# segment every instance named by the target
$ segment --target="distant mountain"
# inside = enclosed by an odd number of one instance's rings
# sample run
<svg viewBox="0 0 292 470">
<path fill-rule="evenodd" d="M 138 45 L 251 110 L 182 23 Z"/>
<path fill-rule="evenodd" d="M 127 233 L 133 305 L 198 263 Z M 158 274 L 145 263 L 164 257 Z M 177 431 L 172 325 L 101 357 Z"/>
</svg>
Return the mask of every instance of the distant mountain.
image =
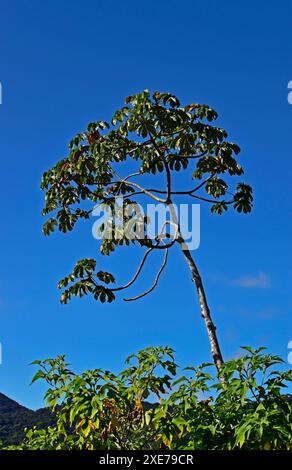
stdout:
<svg viewBox="0 0 292 470">
<path fill-rule="evenodd" d="M 6 444 L 17 443 L 23 439 L 24 435 L 24 428 L 36 426 L 39 428 L 44 428 L 48 426 L 52 426 L 56 423 L 56 419 L 53 413 L 47 408 L 42 408 L 35 411 L 29 409 L 19 404 L 0 392 L 0 441 Z"/>
</svg>

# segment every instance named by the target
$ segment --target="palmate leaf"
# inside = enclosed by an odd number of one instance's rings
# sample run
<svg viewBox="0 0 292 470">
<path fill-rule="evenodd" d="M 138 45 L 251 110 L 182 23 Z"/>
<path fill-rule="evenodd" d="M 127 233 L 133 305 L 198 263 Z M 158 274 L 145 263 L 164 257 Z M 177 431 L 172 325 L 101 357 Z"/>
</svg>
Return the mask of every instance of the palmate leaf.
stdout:
<svg viewBox="0 0 292 470">
<path fill-rule="evenodd" d="M 89 258 L 85 258 L 77 262 L 72 272 L 58 283 L 58 289 L 66 288 L 63 292 L 61 298 L 61 303 L 66 304 L 74 296 L 82 297 L 88 294 L 92 294 L 95 300 L 99 300 L 101 303 L 112 302 L 115 298 L 115 296 L 111 289 L 97 283 L 97 280 L 107 284 L 113 283 L 116 281 L 110 272 L 99 271 L 95 274 L 96 260 Z"/>
</svg>

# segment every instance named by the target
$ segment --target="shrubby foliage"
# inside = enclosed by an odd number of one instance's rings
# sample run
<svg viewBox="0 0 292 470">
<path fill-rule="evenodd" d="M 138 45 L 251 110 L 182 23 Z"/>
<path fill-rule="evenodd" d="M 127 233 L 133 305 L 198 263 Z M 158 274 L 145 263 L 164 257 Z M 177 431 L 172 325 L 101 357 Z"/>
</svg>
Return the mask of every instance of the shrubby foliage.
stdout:
<svg viewBox="0 0 292 470">
<path fill-rule="evenodd" d="M 292 381 L 292 370 L 279 371 L 274 368 L 285 362 L 279 357 L 265 353 L 263 347 L 256 350 L 245 346 L 243 356 L 223 364 L 219 381 L 214 364 L 208 364 L 184 369 L 184 375 L 180 375 L 171 349 L 167 347 L 150 347 L 128 358 L 125 369 L 118 375 L 99 369 L 89 370 L 79 375 L 74 374 L 68 366 L 64 356 L 35 362 L 40 367 L 32 381 L 43 379 L 49 384 L 45 397 L 48 405 L 57 415 L 57 425 L 43 430 L 31 429 L 26 431 L 26 437 L 21 445 L 9 448 L 26 449 L 203 449 L 217 450 L 228 449 L 292 449 L 292 404 L 289 396 L 281 393 L 286 384 Z"/>
</svg>

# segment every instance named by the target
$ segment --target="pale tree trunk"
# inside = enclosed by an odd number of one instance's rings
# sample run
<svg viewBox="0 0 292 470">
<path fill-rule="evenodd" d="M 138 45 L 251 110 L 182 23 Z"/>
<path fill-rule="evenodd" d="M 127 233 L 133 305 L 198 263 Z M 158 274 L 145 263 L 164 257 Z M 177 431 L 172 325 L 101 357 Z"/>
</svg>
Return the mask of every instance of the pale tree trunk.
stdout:
<svg viewBox="0 0 292 470">
<path fill-rule="evenodd" d="M 182 238 L 179 241 L 182 252 L 190 270 L 197 292 L 201 310 L 201 314 L 206 326 L 210 344 L 212 357 L 215 365 L 219 373 L 223 362 L 224 362 L 216 332 L 216 328 L 212 320 L 212 319 L 205 292 L 202 280 L 196 265 L 186 244 Z"/>
<path fill-rule="evenodd" d="M 202 280 L 197 267 L 193 258 L 191 255 L 189 248 L 183 237 L 178 220 L 177 214 L 172 202 L 169 202 L 168 204 L 173 222 L 174 222 L 177 228 L 177 240 L 180 245 L 181 250 L 190 270 L 197 292 L 201 310 L 201 315 L 204 320 L 209 339 L 212 357 L 219 374 L 223 362 L 224 362 L 216 332 L 216 328 L 213 322 L 207 300 Z M 221 382 L 225 382 L 223 378 Z"/>
</svg>

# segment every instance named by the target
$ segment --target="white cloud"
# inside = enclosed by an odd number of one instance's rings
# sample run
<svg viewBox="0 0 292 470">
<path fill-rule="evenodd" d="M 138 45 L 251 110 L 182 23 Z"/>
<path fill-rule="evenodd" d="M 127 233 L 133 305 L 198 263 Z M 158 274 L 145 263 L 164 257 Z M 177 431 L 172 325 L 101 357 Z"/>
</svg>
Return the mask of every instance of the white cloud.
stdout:
<svg viewBox="0 0 292 470">
<path fill-rule="evenodd" d="M 233 280 L 232 279 L 231 283 L 238 286 L 246 288 L 265 288 L 270 286 L 270 277 L 266 273 L 260 272 L 256 275 L 253 275 L 241 277 Z"/>
</svg>

